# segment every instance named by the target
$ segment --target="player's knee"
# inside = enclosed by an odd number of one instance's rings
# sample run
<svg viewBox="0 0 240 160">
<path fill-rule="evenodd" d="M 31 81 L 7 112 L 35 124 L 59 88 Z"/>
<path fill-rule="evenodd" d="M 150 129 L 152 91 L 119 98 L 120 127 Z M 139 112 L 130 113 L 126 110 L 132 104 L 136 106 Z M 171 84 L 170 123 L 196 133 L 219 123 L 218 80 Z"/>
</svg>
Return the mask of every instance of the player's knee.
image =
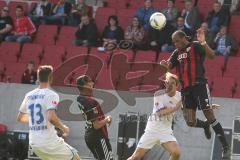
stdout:
<svg viewBox="0 0 240 160">
<path fill-rule="evenodd" d="M 190 127 L 194 127 L 195 126 L 195 122 L 191 121 L 186 121 L 187 125 Z"/>
<path fill-rule="evenodd" d="M 176 159 L 180 158 L 180 154 L 181 154 L 179 149 L 175 149 L 171 154 L 175 159 L 178 158 Z"/>
</svg>

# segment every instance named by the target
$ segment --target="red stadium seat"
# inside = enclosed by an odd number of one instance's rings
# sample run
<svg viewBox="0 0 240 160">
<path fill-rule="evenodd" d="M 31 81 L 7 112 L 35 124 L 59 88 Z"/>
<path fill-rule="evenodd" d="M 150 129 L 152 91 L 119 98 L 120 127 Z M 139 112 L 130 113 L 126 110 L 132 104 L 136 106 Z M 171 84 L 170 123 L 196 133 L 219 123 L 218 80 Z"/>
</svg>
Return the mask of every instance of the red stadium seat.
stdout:
<svg viewBox="0 0 240 160">
<path fill-rule="evenodd" d="M 1 9 L 5 6 L 7 6 L 6 1 L 2 0 L 0 0 L 0 9 Z"/>
<path fill-rule="evenodd" d="M 55 43 L 55 41 L 57 33 L 58 27 L 55 25 L 40 25 L 37 33 L 35 38 L 33 42 L 36 43 L 40 44 L 44 46 L 49 45 L 54 45 Z"/>
<path fill-rule="evenodd" d="M 240 45 L 240 31 L 239 33 L 240 19 L 239 21 L 240 17 L 239 15 L 232 15 L 231 18 L 229 30 L 232 35 L 234 35 L 234 39 L 235 37 L 237 41 Z"/>
<path fill-rule="evenodd" d="M 44 56 L 42 62 L 42 64 L 51 65 L 55 67 L 60 64 L 61 64 L 62 60 L 61 59 L 62 55 L 66 54 L 65 53 L 65 48 L 62 46 L 48 45 L 50 46 L 45 46 L 44 51 Z"/>
<path fill-rule="evenodd" d="M 25 63 L 30 61 L 33 60 L 37 65 L 40 61 L 40 57 L 43 53 L 43 47 L 39 44 L 33 44 L 27 43 L 23 46 L 22 50 L 20 62 L 25 62 Z"/>
<path fill-rule="evenodd" d="M 106 8 L 107 7 L 118 9 L 122 9 L 127 8 L 127 2 L 130 0 L 107 0 L 106 4 Z"/>
<path fill-rule="evenodd" d="M 217 56 L 212 60 L 208 60 L 208 58 L 205 62 L 206 76 L 209 77 L 219 77 L 223 76 L 224 61 L 224 57 L 222 56 Z"/>
<path fill-rule="evenodd" d="M 135 62 L 156 62 L 156 56 L 157 56 L 155 51 L 137 51 L 135 59 Z"/>
<path fill-rule="evenodd" d="M 10 1 L 8 5 L 10 13 L 8 14 L 12 17 L 15 18 L 16 16 L 16 12 L 15 14 L 16 7 L 17 5 L 21 5 L 22 6 L 25 13 L 27 14 L 29 10 L 28 7 L 28 3 L 26 2 L 21 1 L 21 2 L 14 1 Z"/>
<path fill-rule="evenodd" d="M 171 53 L 166 52 L 163 52 L 159 53 L 158 63 L 159 62 L 162 60 L 168 60 L 170 58 L 171 54 Z"/>
<path fill-rule="evenodd" d="M 20 58 L 20 44 L 16 42 L 2 42 L 1 46 L 0 47 L 0 57 L 1 61 L 6 62 L 17 62 L 18 58 L 19 56 Z"/>
<path fill-rule="evenodd" d="M 129 0 L 129 8 L 136 9 L 137 9 L 144 6 L 144 0 Z"/>
<path fill-rule="evenodd" d="M 102 64 L 105 65 L 103 66 L 107 68 L 107 66 L 110 62 L 111 55 L 105 52 L 99 52 L 97 48 L 92 48 L 91 51 L 91 55 L 96 57 L 100 59 L 102 62 Z M 93 62 L 89 62 L 93 64 L 95 63 Z"/>
<path fill-rule="evenodd" d="M 121 9 L 120 11 L 119 9 L 117 14 L 120 26 L 125 30 L 127 27 L 128 26 L 132 24 L 132 19 L 134 15 L 134 13 L 137 11 L 134 9 Z"/>
<path fill-rule="evenodd" d="M 76 30 L 77 32 L 77 27 L 66 26 L 62 26 L 60 32 L 58 36 L 58 38 L 56 42 L 56 45 L 68 47 L 68 46 L 72 46 L 74 45 L 75 35 Z"/>
<path fill-rule="evenodd" d="M 6 75 L 11 83 L 21 83 L 21 77 L 25 70 L 27 65 L 26 63 L 7 63 L 6 66 Z"/>
<path fill-rule="evenodd" d="M 226 70 L 224 73 L 224 76 L 229 77 L 238 78 L 238 79 L 240 78 L 240 74 L 238 74 L 240 70 L 240 64 L 239 66 L 240 61 L 240 57 L 229 57 L 227 65 Z"/>
<path fill-rule="evenodd" d="M 110 74 L 110 70 L 105 67 L 103 67 L 101 71 L 99 73 L 95 80 L 95 87 L 98 89 L 113 89 L 111 78 Z"/>
<path fill-rule="evenodd" d="M 232 96 L 232 89 L 235 83 L 233 78 L 221 77 L 217 77 L 213 79 L 213 89 L 211 94 L 213 95 L 211 96 L 218 97 L 226 97 L 231 98 Z"/>
<path fill-rule="evenodd" d="M 101 7 L 99 8 L 98 8 L 96 12 L 95 21 L 97 25 L 98 29 L 98 32 L 102 34 L 105 27 L 108 23 L 108 20 L 109 16 L 114 15 L 116 15 L 116 10 L 113 8 L 105 8 Z"/>
<path fill-rule="evenodd" d="M 88 51 L 87 47 L 83 47 L 71 46 L 73 47 L 68 47 L 66 51 L 67 55 L 66 53 L 66 59 L 68 59 L 75 56 L 80 55 L 86 55 Z"/>
<path fill-rule="evenodd" d="M 157 1 L 153 1 L 153 7 L 159 10 L 161 10 L 167 7 L 167 1 L 163 0 L 155 0 Z"/>
</svg>

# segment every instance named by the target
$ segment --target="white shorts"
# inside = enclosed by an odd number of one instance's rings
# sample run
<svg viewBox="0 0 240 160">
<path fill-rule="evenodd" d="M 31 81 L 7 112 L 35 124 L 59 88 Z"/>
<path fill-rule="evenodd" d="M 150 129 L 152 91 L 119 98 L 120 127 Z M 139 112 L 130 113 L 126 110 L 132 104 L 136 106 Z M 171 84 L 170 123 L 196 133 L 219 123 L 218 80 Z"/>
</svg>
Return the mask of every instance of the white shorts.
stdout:
<svg viewBox="0 0 240 160">
<path fill-rule="evenodd" d="M 47 145 L 42 146 L 32 145 L 31 146 L 34 152 L 40 159 L 45 160 L 70 160 L 74 159 L 74 158 L 77 154 L 77 150 L 72 147 L 65 142 L 64 141 L 61 137 L 58 141 L 51 143 L 50 143 Z"/>
<path fill-rule="evenodd" d="M 147 133 L 145 132 L 140 139 L 137 146 L 139 148 L 147 149 L 151 149 L 153 146 L 157 144 L 160 145 L 167 142 L 177 142 L 177 141 L 173 134 L 170 133 L 170 134 L 153 133 Z"/>
</svg>

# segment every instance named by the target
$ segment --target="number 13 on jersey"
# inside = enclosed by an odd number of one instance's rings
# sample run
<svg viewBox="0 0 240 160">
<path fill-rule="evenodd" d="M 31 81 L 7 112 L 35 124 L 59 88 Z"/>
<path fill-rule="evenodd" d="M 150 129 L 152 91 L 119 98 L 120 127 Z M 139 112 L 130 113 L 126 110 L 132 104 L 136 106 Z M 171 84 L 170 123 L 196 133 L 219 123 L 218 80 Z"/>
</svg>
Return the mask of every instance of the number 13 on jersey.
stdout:
<svg viewBox="0 0 240 160">
<path fill-rule="evenodd" d="M 31 104 L 31 106 L 30 104 L 28 108 L 30 111 L 31 121 L 32 125 L 37 125 L 41 124 L 44 120 L 44 117 L 42 113 L 42 106 L 39 104 Z"/>
</svg>

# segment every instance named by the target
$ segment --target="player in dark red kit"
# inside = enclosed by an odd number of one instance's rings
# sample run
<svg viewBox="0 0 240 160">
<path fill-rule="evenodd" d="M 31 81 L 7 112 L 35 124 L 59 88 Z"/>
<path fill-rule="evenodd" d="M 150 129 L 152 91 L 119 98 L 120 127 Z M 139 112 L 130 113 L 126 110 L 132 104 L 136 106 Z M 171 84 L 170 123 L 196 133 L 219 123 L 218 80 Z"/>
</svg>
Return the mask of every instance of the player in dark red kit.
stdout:
<svg viewBox="0 0 240 160">
<path fill-rule="evenodd" d="M 112 117 L 110 116 L 105 117 L 100 105 L 93 97 L 93 89 L 94 83 L 89 76 L 84 75 L 79 77 L 78 77 L 76 81 L 80 94 L 77 99 L 79 108 L 83 114 L 86 121 L 85 132 L 85 141 L 88 147 L 93 154 L 96 159 L 99 160 L 113 160 L 112 150 L 111 145 L 108 138 L 107 124 L 110 124 L 112 120 Z"/>
<path fill-rule="evenodd" d="M 210 124 L 220 141 L 223 147 L 222 155 L 223 159 L 230 159 L 230 148 L 226 140 L 223 129 L 220 123 L 216 119 L 214 115 L 213 109 L 213 105 L 211 103 L 210 94 L 207 83 L 207 80 L 205 76 L 205 70 L 204 63 L 205 57 L 213 59 L 215 55 L 213 50 L 209 47 L 205 40 L 204 30 L 199 29 L 197 32 L 197 36 L 198 42 L 189 42 L 188 38 L 184 32 L 179 30 L 173 33 L 172 38 L 173 42 L 177 48 L 172 54 L 168 61 L 162 60 L 159 64 L 170 69 L 176 68 L 180 80 L 181 86 L 181 91 L 182 99 L 184 107 L 184 114 L 185 120 L 188 126 L 192 127 L 203 128 L 207 139 L 211 139 L 211 135 Z M 203 111 L 204 114 L 208 121 L 203 121 L 196 118 L 196 110 L 197 108 Z"/>
</svg>

